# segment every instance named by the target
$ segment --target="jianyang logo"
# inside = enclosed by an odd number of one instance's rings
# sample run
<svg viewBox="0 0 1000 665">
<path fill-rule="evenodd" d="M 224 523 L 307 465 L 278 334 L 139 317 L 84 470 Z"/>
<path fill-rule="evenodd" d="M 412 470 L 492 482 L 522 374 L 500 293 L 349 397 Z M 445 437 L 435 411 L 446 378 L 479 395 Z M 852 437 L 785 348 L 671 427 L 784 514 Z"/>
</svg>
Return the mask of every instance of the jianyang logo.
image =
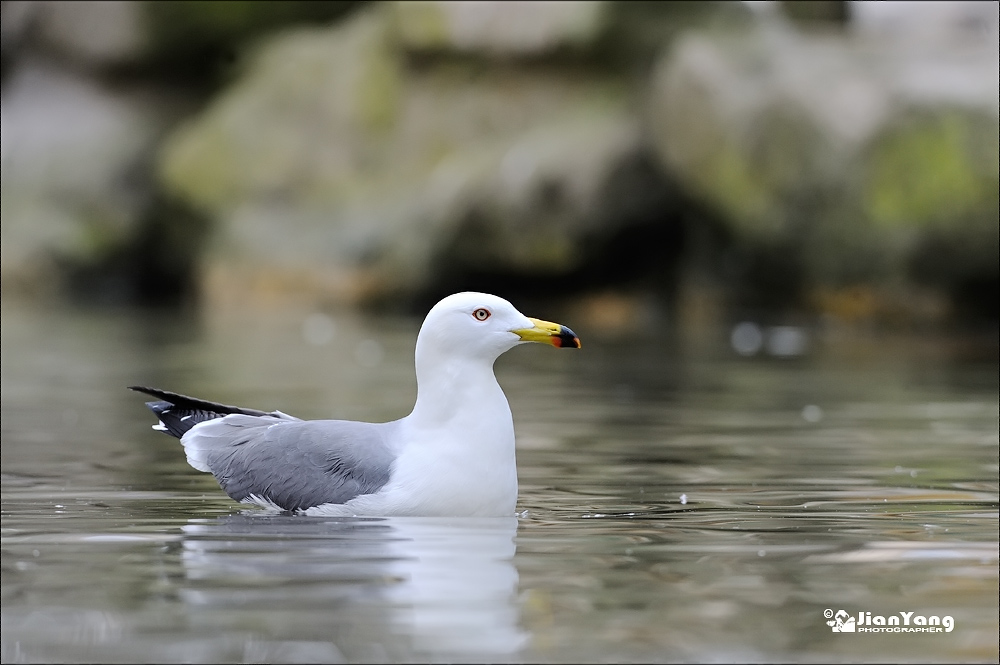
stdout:
<svg viewBox="0 0 1000 665">
<path fill-rule="evenodd" d="M 917 615 L 912 611 L 887 616 L 877 615 L 873 616 L 871 612 L 859 611 L 856 618 L 841 608 L 835 612 L 831 609 L 825 609 L 824 614 L 827 625 L 831 627 L 832 632 L 845 633 L 939 633 L 943 632 L 950 633 L 954 628 L 954 619 L 950 616 L 940 617 L 936 615 L 927 616 Z"/>
</svg>

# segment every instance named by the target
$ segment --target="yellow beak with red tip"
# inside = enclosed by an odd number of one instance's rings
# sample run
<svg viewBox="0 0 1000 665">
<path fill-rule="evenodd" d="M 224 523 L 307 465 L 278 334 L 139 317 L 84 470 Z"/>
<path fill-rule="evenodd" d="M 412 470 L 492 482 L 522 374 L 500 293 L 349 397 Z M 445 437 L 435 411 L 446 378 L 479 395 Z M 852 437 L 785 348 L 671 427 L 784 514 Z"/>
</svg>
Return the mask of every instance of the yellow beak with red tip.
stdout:
<svg viewBox="0 0 1000 665">
<path fill-rule="evenodd" d="M 512 330 L 522 341 L 546 343 L 559 348 L 581 348 L 581 343 L 577 335 L 569 328 L 560 324 L 529 318 L 534 327 L 530 328 Z"/>
</svg>

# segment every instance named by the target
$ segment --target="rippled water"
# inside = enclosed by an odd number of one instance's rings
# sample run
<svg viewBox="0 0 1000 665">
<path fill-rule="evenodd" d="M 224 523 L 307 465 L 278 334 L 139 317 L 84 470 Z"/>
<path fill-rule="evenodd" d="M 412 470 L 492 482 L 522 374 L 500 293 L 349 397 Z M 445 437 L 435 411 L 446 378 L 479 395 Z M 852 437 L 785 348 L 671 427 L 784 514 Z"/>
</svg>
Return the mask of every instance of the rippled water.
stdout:
<svg viewBox="0 0 1000 665">
<path fill-rule="evenodd" d="M 150 430 L 152 417 L 125 385 L 143 383 L 258 408 L 279 408 L 299 416 L 388 420 L 405 414 L 413 400 L 412 348 L 419 321 L 263 308 L 253 315 L 219 312 L 205 317 L 31 309 L 4 304 L 2 331 L 2 661 L 196 662 L 483 661 L 556 662 L 697 661 L 995 661 L 998 655 L 998 366 L 994 342 L 930 338 L 810 337 L 806 355 L 791 359 L 738 357 L 724 333 L 611 340 L 568 319 L 585 343 L 580 353 L 522 346 L 500 359 L 496 370 L 511 402 L 519 439 L 520 517 L 490 520 L 344 519 L 262 516 L 229 501 L 211 478 L 188 467 L 176 441 Z M 823 610 L 953 618 L 953 631 L 937 633 L 832 633 Z"/>
</svg>

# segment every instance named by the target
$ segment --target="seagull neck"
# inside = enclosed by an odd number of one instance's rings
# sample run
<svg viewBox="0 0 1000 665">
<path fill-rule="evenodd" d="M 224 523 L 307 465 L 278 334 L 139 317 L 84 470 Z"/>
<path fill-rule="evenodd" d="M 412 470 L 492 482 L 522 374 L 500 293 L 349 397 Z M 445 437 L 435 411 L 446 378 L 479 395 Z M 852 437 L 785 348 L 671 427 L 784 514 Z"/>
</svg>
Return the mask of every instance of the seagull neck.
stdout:
<svg viewBox="0 0 1000 665">
<path fill-rule="evenodd" d="M 501 400 L 506 408 L 506 399 L 496 380 L 493 370 L 493 362 L 489 360 L 458 357 L 429 357 L 425 354 L 422 358 L 418 358 L 416 363 L 417 397 L 411 418 L 416 424 L 431 427 L 444 424 L 470 411 L 465 407 L 469 404 L 483 404 Z"/>
</svg>

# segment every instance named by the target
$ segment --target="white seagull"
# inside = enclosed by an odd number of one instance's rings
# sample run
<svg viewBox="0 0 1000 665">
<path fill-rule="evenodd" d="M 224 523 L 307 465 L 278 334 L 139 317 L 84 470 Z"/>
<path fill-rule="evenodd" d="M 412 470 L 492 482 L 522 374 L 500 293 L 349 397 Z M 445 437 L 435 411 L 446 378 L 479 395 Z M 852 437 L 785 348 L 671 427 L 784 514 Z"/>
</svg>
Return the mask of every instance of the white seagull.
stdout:
<svg viewBox="0 0 1000 665">
<path fill-rule="evenodd" d="M 492 371 L 494 362 L 504 352 L 523 342 L 541 342 L 564 348 L 580 348 L 579 338 L 565 326 L 524 316 L 506 300 L 488 293 L 464 292 L 445 297 L 429 311 L 418 334 L 415 353 L 417 398 L 411 414 L 386 424 L 333 420 L 302 420 L 277 411 L 267 412 L 225 405 L 148 387 L 129 387 L 159 399 L 146 404 L 160 419 L 154 428 L 179 438 L 192 468 L 213 474 L 227 495 L 238 501 L 294 513 L 318 515 L 512 516 L 517 496 L 514 429 L 509 404 Z"/>
</svg>

